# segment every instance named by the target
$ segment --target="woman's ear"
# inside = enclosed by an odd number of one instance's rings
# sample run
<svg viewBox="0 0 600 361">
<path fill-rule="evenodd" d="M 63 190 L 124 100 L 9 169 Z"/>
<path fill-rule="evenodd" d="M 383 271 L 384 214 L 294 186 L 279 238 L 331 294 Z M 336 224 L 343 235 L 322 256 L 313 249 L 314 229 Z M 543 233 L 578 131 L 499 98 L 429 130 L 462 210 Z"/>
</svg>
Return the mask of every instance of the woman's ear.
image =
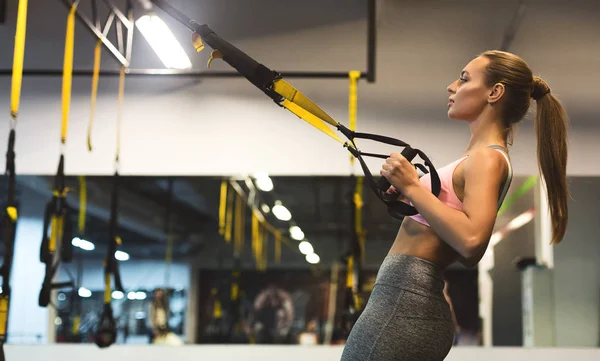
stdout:
<svg viewBox="0 0 600 361">
<path fill-rule="evenodd" d="M 504 94 L 505 93 L 505 89 L 504 84 L 500 83 L 496 83 L 491 89 L 491 90 L 488 96 L 488 103 L 492 104 L 498 102 Z"/>
</svg>

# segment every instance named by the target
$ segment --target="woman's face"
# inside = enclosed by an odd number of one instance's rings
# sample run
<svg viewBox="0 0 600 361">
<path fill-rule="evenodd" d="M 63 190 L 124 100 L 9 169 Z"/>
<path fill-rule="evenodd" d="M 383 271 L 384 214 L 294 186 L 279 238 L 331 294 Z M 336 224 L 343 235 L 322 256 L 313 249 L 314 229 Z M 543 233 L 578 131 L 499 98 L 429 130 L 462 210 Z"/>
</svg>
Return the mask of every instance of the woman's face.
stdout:
<svg viewBox="0 0 600 361">
<path fill-rule="evenodd" d="M 447 87 L 448 92 L 450 93 L 448 105 L 448 115 L 451 119 L 470 121 L 474 121 L 481 114 L 488 103 L 488 97 L 492 90 L 486 85 L 484 71 L 489 61 L 486 57 L 477 57 L 467 64 L 460 74 L 459 78 Z"/>
</svg>

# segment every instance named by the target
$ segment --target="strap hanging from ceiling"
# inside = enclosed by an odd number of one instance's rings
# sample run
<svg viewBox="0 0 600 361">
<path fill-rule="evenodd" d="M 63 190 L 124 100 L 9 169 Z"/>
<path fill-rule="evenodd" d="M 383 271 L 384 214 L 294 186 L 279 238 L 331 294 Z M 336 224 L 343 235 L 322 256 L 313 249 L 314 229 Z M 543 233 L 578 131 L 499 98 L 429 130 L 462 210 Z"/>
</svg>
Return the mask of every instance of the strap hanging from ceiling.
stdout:
<svg viewBox="0 0 600 361">
<path fill-rule="evenodd" d="M 0 361 L 5 361 L 4 344 L 8 337 L 8 320 L 10 304 L 11 288 L 10 282 L 16 233 L 16 226 L 18 218 L 18 213 L 16 197 L 16 180 L 15 151 L 16 125 L 19 111 L 23 72 L 24 50 L 25 46 L 28 4 L 28 0 L 19 0 L 13 57 L 13 65 L 11 90 L 10 127 L 6 157 L 5 175 L 8 180 L 7 203 L 2 211 L 0 222 L 4 247 L 2 264 L 0 268 L 0 275 L 2 279 L 2 289 L 0 293 Z"/>
</svg>

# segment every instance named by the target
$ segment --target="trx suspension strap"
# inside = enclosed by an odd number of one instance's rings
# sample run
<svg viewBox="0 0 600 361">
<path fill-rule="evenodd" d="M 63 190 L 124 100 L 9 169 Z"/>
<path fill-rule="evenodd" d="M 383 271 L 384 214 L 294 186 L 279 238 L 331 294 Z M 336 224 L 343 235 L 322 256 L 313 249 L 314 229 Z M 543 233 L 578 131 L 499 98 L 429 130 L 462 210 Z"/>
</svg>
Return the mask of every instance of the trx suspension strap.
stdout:
<svg viewBox="0 0 600 361">
<path fill-rule="evenodd" d="M 95 340 L 96 345 L 101 348 L 106 348 L 113 344 L 116 339 L 116 322 L 114 319 L 111 303 L 112 299 L 111 276 L 114 280 L 115 289 L 121 292 L 125 292 L 121 282 L 118 261 L 115 255 L 117 248 L 122 242 L 118 234 L 118 229 L 119 225 L 118 218 L 120 176 L 119 175 L 120 137 L 120 124 L 122 112 L 122 106 L 124 95 L 124 89 L 125 67 L 121 67 L 119 86 L 119 102 L 117 116 L 117 142 L 115 164 L 115 172 L 113 178 L 113 186 L 111 194 L 111 207 L 107 253 L 104 262 L 104 278 L 105 286 L 103 311 L 96 331 Z"/>
<path fill-rule="evenodd" d="M 380 135 L 352 131 L 332 118 L 298 90 L 282 78 L 281 74 L 268 68 L 221 38 L 206 25 L 200 25 L 170 5 L 164 0 L 150 0 L 168 14 L 193 32 L 192 40 L 196 51 L 200 53 L 204 48 L 204 42 L 214 49 L 210 57 L 208 65 L 216 58 L 222 59 L 273 100 L 278 105 L 285 108 L 307 122 L 342 144 L 360 163 L 369 185 L 381 201 L 385 203 L 391 215 L 396 218 L 418 214 L 417 210 L 408 204 L 397 200 L 397 196 L 391 196 L 386 193 L 391 184 L 383 177 L 376 183 L 362 156 L 375 157 L 385 159 L 389 157 L 385 155 L 360 152 L 355 143 L 355 139 L 367 139 L 388 144 L 395 146 L 404 147 L 402 154 L 407 160 L 411 161 L 418 155 L 423 159 L 425 166 L 421 164 L 413 164 L 425 173 L 431 172 L 432 193 L 437 197 L 440 191 L 440 180 L 435 168 L 427 156 L 420 150 L 400 140 Z M 343 142 L 329 126 L 334 127 L 347 138 L 349 142 Z"/>
<path fill-rule="evenodd" d="M 362 228 L 362 212 L 363 200 L 362 198 L 364 177 L 358 177 L 353 174 L 350 176 L 354 186 L 349 195 L 350 204 L 352 204 L 350 224 L 351 236 L 348 243 L 349 245 L 346 256 L 346 267 L 347 265 L 345 304 L 347 319 L 353 325 L 362 310 L 362 298 L 359 293 L 362 288 L 362 265 L 364 257 L 364 232 Z M 356 130 L 357 114 L 357 84 L 360 73 L 355 71 L 349 73 L 349 124 L 352 131 Z M 351 157 L 350 162 L 352 166 L 355 158 Z"/>
<path fill-rule="evenodd" d="M 6 158 L 6 164 L 5 175 L 8 180 L 7 203 L 2 211 L 0 222 L 3 231 L 4 255 L 0 273 L 2 280 L 2 289 L 0 293 L 0 361 L 5 361 L 3 346 L 8 336 L 8 319 L 11 289 L 10 283 L 18 214 L 16 200 L 15 155 L 14 151 L 16 132 L 16 123 L 18 115 L 21 91 L 25 40 L 26 36 L 27 9 L 28 5 L 27 0 L 19 0 L 18 13 L 15 38 L 11 95 L 10 128 Z"/>
<path fill-rule="evenodd" d="M 72 219 L 73 213 L 67 202 L 66 197 L 70 189 L 66 187 L 66 183 L 64 171 L 64 147 L 66 143 L 71 93 L 73 56 L 76 3 L 71 6 L 67 19 L 64 56 L 62 91 L 61 151 L 58 168 L 56 173 L 52 199 L 48 203 L 45 210 L 43 232 L 40 253 L 40 261 L 47 267 L 38 302 L 40 307 L 47 307 L 50 302 L 51 290 L 66 287 L 74 287 L 73 281 L 53 284 L 52 281 L 61 261 L 67 263 L 71 262 L 72 256 L 73 223 Z"/>
</svg>

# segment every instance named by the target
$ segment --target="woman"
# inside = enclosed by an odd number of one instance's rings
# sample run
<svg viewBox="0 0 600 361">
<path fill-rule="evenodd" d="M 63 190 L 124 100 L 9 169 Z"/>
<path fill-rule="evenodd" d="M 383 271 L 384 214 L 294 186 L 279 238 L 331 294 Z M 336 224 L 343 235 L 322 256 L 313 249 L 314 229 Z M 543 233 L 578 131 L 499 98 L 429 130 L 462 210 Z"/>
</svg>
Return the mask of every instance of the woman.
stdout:
<svg viewBox="0 0 600 361">
<path fill-rule="evenodd" d="M 476 265 L 484 254 L 492 233 L 498 209 L 503 200 L 512 178 L 512 170 L 507 148 L 511 141 L 513 128 L 528 112 L 531 97 L 537 102 L 537 113 L 535 121 L 538 163 L 547 188 L 553 232 L 552 243 L 559 243 L 565 232 L 568 219 L 567 206 L 566 162 L 567 158 L 566 132 L 567 116 L 562 106 L 543 80 L 534 76 L 526 63 L 516 55 L 500 51 L 487 51 L 471 61 L 447 89 L 449 93 L 448 117 L 464 121 L 470 126 L 471 138 L 464 154 L 455 161 L 438 170 L 443 187 L 438 199 L 431 193 L 429 175 L 419 178 L 414 166 L 399 154 L 393 154 L 387 159 L 380 172 L 392 185 L 388 192 L 398 194 L 399 199 L 411 204 L 419 211 L 418 215 L 405 218 L 394 242 L 378 273 L 375 285 L 365 309 L 353 328 L 342 355 L 342 361 L 395 360 L 435 361 L 444 359 L 452 346 L 454 335 L 454 326 L 449 306 L 443 295 L 444 284 L 443 271 L 451 264 L 458 261 L 469 267 Z"/>
</svg>

